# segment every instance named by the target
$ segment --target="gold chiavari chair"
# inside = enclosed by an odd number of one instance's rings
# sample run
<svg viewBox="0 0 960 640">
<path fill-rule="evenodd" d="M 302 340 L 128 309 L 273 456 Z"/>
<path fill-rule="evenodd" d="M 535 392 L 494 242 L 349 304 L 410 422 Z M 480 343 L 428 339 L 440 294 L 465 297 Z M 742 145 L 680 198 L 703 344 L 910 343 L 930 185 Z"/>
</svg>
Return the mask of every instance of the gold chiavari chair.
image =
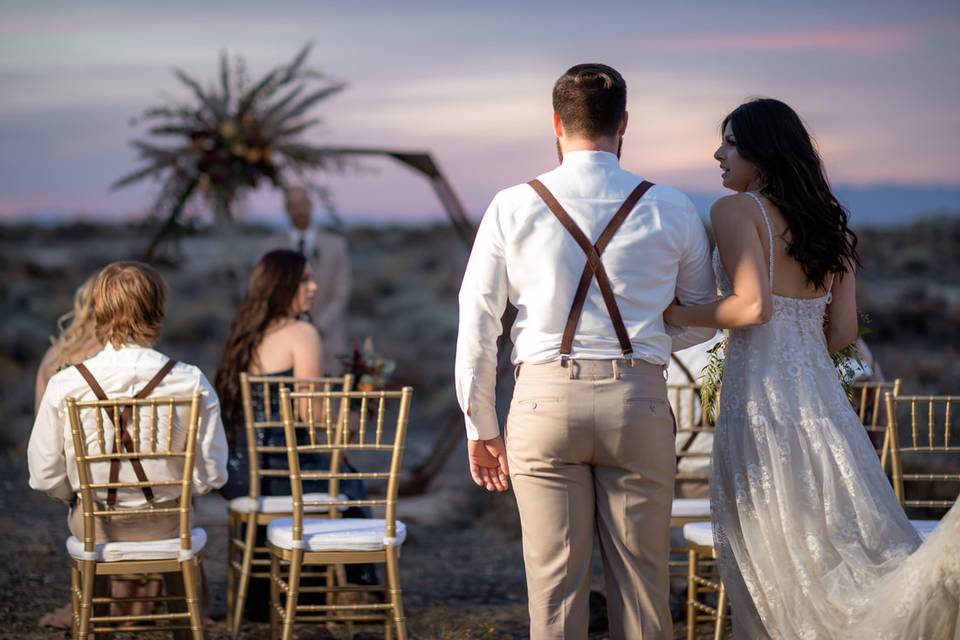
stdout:
<svg viewBox="0 0 960 640">
<path fill-rule="evenodd" d="M 196 640 L 203 637 L 200 597 L 200 573 L 197 555 L 207 543 L 204 529 L 190 527 L 192 479 L 195 463 L 201 396 L 196 393 L 185 397 L 130 398 L 90 401 L 67 398 L 67 408 L 79 475 L 83 539 L 68 538 L 67 547 L 71 560 L 71 584 L 74 638 L 86 639 L 95 633 L 155 631 L 165 630 L 187 632 Z M 174 513 L 179 515 L 179 538 L 141 542 L 110 542 L 97 544 L 95 538 L 96 522 L 114 517 L 140 518 Z M 96 576 L 117 576 L 127 574 L 166 574 L 181 573 L 185 596 L 162 596 L 115 598 L 110 595 L 94 597 L 94 584 Z M 164 461 L 182 468 L 181 478 L 99 482 L 94 480 L 93 467 L 97 465 L 121 464 L 134 460 Z M 174 507 L 156 507 L 151 504 L 140 508 L 111 507 L 103 502 L 102 494 L 114 489 L 118 494 L 147 491 L 163 486 L 180 487 L 178 504 Z M 166 612 L 129 615 L 109 615 L 111 603 L 148 601 L 166 604 Z M 106 430 L 104 414 L 108 412 L 113 424 L 120 424 L 124 411 L 129 411 L 128 430 L 130 441 L 125 451 L 119 429 Z M 95 434 L 85 433 L 81 414 L 84 410 L 94 413 Z M 188 422 L 175 430 L 173 424 L 186 407 Z M 106 611 L 106 616 L 93 612 L 95 606 Z M 112 443 L 112 453 L 107 453 L 108 443 Z M 94 437 L 97 451 L 91 451 Z"/>
<path fill-rule="evenodd" d="M 380 622 L 385 624 L 385 638 L 407 638 L 402 602 L 398 562 L 400 548 L 406 536 L 406 526 L 396 518 L 396 502 L 402 456 L 413 389 L 405 386 L 401 391 L 318 393 L 281 391 L 281 409 L 285 429 L 294 507 L 292 518 L 274 520 L 268 527 L 268 544 L 271 554 L 271 636 L 291 640 L 295 621 L 330 622 Z M 354 563 L 385 564 L 386 582 L 384 586 L 338 585 L 323 587 L 301 587 L 300 582 L 303 565 L 340 565 Z M 329 518 L 305 518 L 306 510 L 314 504 L 326 505 L 332 502 L 339 507 L 363 506 L 383 508 L 385 516 L 381 519 Z M 384 592 L 384 603 L 339 604 L 299 605 L 300 593 L 321 592 L 333 597 L 337 592 Z M 299 461 L 305 457 L 318 454 L 355 456 L 368 471 L 342 471 L 336 464 L 330 472 L 302 471 Z M 293 419 L 293 403 L 306 402 L 308 413 L 316 400 L 324 404 L 323 422 L 319 425 L 312 414 L 307 416 L 309 442 L 301 444 L 297 441 Z M 336 495 L 338 482 L 357 478 L 371 485 L 371 492 L 384 497 L 362 500 L 347 499 Z M 314 502 L 306 499 L 302 486 L 303 480 L 326 479 L 330 484 L 329 502 Z M 334 424 L 330 419 L 333 401 L 339 401 L 338 418 Z"/>
<path fill-rule="evenodd" d="M 712 526 L 710 522 L 694 522 L 684 526 L 683 530 L 688 546 L 688 558 L 687 631 L 687 640 L 696 640 L 698 627 L 702 623 L 713 623 L 713 640 L 721 640 L 729 629 L 729 605 L 716 562 L 716 553 L 714 548 Z M 704 597 L 709 594 L 716 594 L 716 606 L 711 606 Z"/>
<path fill-rule="evenodd" d="M 960 434 L 955 424 L 957 406 L 960 402 L 960 396 L 898 396 L 888 393 L 885 398 L 890 422 L 890 445 L 892 477 L 895 492 L 903 507 L 932 510 L 942 517 L 954 504 L 960 485 Z M 910 520 L 921 536 L 926 536 L 937 526 L 939 519 Z M 901 414 L 909 414 L 909 434 L 901 422 Z M 911 471 L 905 471 L 905 463 L 909 464 Z M 950 487 L 944 494 L 943 485 Z M 919 493 L 925 497 L 916 497 Z"/>
<path fill-rule="evenodd" d="M 694 522 L 710 522 L 710 510 L 708 489 L 713 430 L 700 406 L 700 386 L 695 383 L 669 383 L 667 387 L 668 397 L 677 424 L 676 445 L 677 467 L 676 482 L 679 495 L 691 493 L 699 497 L 675 497 L 672 504 L 671 529 L 682 529 L 686 524 Z M 689 583 L 687 552 L 687 546 L 671 547 L 671 558 L 669 562 L 671 580 L 683 579 Z"/>
<path fill-rule="evenodd" d="M 850 398 L 852 405 L 875 447 L 880 458 L 882 467 L 889 473 L 890 439 L 889 419 L 885 402 L 885 396 L 888 392 L 895 397 L 899 395 L 902 380 L 898 378 L 890 382 L 870 382 L 866 381 L 854 383 L 851 389 Z"/>
<path fill-rule="evenodd" d="M 314 378 L 270 375 L 253 375 L 243 371 L 240 375 L 240 381 L 247 449 L 249 486 L 248 495 L 231 500 L 229 504 L 229 528 L 227 594 L 227 618 L 232 637 L 238 637 L 251 579 L 269 580 L 269 552 L 265 545 L 257 546 L 257 530 L 278 518 L 291 518 L 293 507 L 293 496 L 262 496 L 262 482 L 264 478 L 278 477 L 287 478 L 290 470 L 286 467 L 286 446 L 278 444 L 261 444 L 257 434 L 275 433 L 278 441 L 283 441 L 283 422 L 278 410 L 273 410 L 273 399 L 279 398 L 281 388 L 313 392 L 351 391 L 354 377 L 349 373 L 341 377 L 318 377 Z M 285 467 L 264 469 L 261 463 L 263 455 L 276 458 L 279 453 Z M 302 429 L 307 427 L 298 405 L 293 412 L 295 428 Z M 258 390 L 263 406 L 259 417 L 253 408 L 253 388 Z M 315 515 L 322 516 L 331 509 L 328 505 L 311 508 Z M 314 493 L 307 496 L 312 501 L 325 501 L 328 495 Z M 334 579 L 333 568 L 329 567 L 321 574 L 328 582 Z"/>
</svg>

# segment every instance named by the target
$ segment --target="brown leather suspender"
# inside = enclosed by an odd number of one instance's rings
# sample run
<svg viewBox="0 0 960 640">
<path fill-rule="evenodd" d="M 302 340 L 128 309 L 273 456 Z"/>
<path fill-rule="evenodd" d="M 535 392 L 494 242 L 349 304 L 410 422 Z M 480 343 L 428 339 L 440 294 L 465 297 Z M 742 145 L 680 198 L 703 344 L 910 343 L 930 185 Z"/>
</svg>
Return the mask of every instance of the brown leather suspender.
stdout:
<svg viewBox="0 0 960 640">
<path fill-rule="evenodd" d="M 538 180 L 534 179 L 528 183 L 539 195 L 550 210 L 570 234 L 584 252 L 587 259 L 564 330 L 560 350 L 561 358 L 565 359 L 570 356 L 576 331 L 585 303 L 591 280 L 595 277 L 609 315 L 613 324 L 622 353 L 627 358 L 631 358 L 633 353 L 632 346 L 607 274 L 600 257 L 612 238 L 640 199 L 654 184 L 647 181 L 641 182 L 629 195 L 593 245 L 548 189 Z"/>
<path fill-rule="evenodd" d="M 137 399 L 143 399 L 149 396 L 175 365 L 177 361 L 171 358 L 164 365 L 143 388 L 133 397 Z M 120 416 L 120 425 L 114 424 L 114 428 L 118 430 L 120 434 L 122 446 L 127 452 L 135 452 L 134 443 L 126 429 L 126 425 L 131 416 L 131 406 L 126 406 Z M 80 362 L 76 367 L 98 399 L 102 401 L 109 399 L 102 388 L 87 367 Z M 148 478 L 138 457 L 129 459 L 139 482 L 148 482 Z M 119 479 L 120 459 L 111 459 L 109 483 L 116 483 Z M 115 507 L 117 500 L 117 491 L 115 487 L 108 488 L 107 503 L 108 507 Z M 142 491 L 148 503 L 153 504 L 154 500 L 152 489 L 148 486 L 141 486 Z M 114 419 L 114 415 L 106 407 L 102 408 L 112 423 Z"/>
</svg>

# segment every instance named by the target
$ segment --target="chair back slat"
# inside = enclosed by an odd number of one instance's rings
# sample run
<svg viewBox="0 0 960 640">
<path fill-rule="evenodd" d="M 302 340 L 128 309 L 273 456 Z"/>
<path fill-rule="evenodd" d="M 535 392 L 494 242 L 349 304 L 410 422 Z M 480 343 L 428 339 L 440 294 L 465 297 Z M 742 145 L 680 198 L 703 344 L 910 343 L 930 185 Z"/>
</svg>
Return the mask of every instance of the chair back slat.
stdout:
<svg viewBox="0 0 960 640">
<path fill-rule="evenodd" d="M 140 448 L 140 411 L 136 411 L 132 413 L 131 419 L 132 443 L 134 452 L 139 454 Z"/>
<path fill-rule="evenodd" d="M 106 452 L 106 447 L 105 432 L 103 418 L 103 411 L 95 411 L 95 426 L 98 445 L 101 452 Z"/>
<path fill-rule="evenodd" d="M 890 420 L 884 397 L 888 393 L 898 397 L 901 386 L 901 379 L 897 378 L 892 381 L 875 382 L 871 381 L 861 381 L 853 384 L 850 391 L 850 398 L 861 422 L 881 460 L 881 464 L 885 471 L 889 471 L 890 443 L 890 433 L 889 428 Z"/>
<path fill-rule="evenodd" d="M 960 447 L 951 445 L 951 433 L 956 427 L 951 404 L 960 402 L 960 396 L 898 396 L 888 393 L 886 399 L 891 427 L 891 450 L 893 484 L 897 496 L 903 506 L 933 509 L 945 512 L 953 505 L 960 485 Z M 909 444 L 905 446 L 901 443 L 902 432 L 900 414 L 908 414 L 910 422 Z M 904 469 L 910 465 L 909 472 Z"/>
<path fill-rule="evenodd" d="M 278 454 L 284 465 L 286 458 L 286 445 L 259 444 L 258 432 L 273 430 L 279 442 L 284 442 L 283 430 L 284 424 L 279 411 L 274 411 L 274 399 L 279 398 L 280 389 L 337 392 L 352 389 L 353 377 L 350 373 L 340 377 L 308 377 L 261 375 L 242 372 L 240 376 L 241 398 L 243 406 L 244 428 L 246 438 L 249 479 L 248 495 L 252 498 L 259 498 L 262 494 L 262 478 L 287 477 L 287 468 L 280 473 L 274 473 L 278 469 L 263 469 L 261 462 L 264 455 L 273 454 L 272 463 Z M 330 408 L 332 404 L 328 402 L 319 404 L 309 403 L 295 406 L 293 418 L 297 429 L 304 430 L 311 444 L 317 444 L 316 426 L 318 421 L 323 422 L 320 426 L 332 434 L 337 420 Z M 254 406 L 254 390 L 258 390 L 262 404 L 260 416 L 256 414 Z"/>
<path fill-rule="evenodd" d="M 113 435 L 114 439 L 113 448 L 113 452 L 118 452 L 122 451 L 122 435 L 120 430 L 113 428 Z M 119 403 L 113 403 L 112 408 L 113 412 L 112 425 L 116 425 L 120 424 L 121 414 Z"/>
<path fill-rule="evenodd" d="M 400 391 L 293 392 L 282 386 L 280 406 L 284 426 L 293 506 L 293 540 L 302 540 L 303 531 L 304 507 L 323 504 L 333 509 L 359 505 L 384 507 L 387 537 L 396 535 L 396 501 L 402 457 L 413 389 L 407 386 Z M 312 404 L 328 399 L 338 407 L 332 431 L 322 430 L 322 442 L 301 444 L 296 437 L 295 408 L 300 403 Z M 338 483 L 347 480 L 364 480 L 385 483 L 381 497 L 359 500 L 338 497 Z M 303 481 L 313 479 L 328 479 L 329 487 L 327 501 L 320 503 L 304 502 Z M 329 471 L 301 470 L 301 460 L 320 454 L 327 454 L 332 458 Z M 364 471 L 354 471 L 339 462 L 348 454 L 363 456 Z M 373 419 L 379 428 L 370 429 L 368 423 L 372 417 L 367 415 L 370 410 L 377 412 Z"/>
<path fill-rule="evenodd" d="M 80 486 L 80 506 L 82 512 L 84 549 L 89 553 L 95 550 L 95 519 L 121 516 L 125 518 L 179 512 L 181 549 L 190 551 L 190 503 L 200 411 L 201 394 L 197 392 L 189 396 L 171 397 L 128 398 L 82 401 L 70 396 L 66 402 Z M 182 468 L 178 479 L 160 478 L 100 482 L 95 480 L 94 466 L 130 461 L 134 459 L 161 461 L 167 460 Z M 180 486 L 177 507 L 118 507 L 107 504 L 102 494 L 107 490 L 140 494 L 143 487 Z M 121 415 L 128 412 L 132 420 L 131 450 L 125 450 L 120 441 L 120 429 L 111 426 L 110 440 L 114 443 L 113 451 L 107 451 L 104 415 L 109 410 L 114 417 L 116 426 L 121 424 Z M 97 452 L 91 452 L 83 417 L 91 413 L 88 423 L 93 424 Z M 156 449 L 157 433 L 162 422 L 168 430 L 165 440 L 166 448 Z M 168 413 L 167 420 L 162 421 L 158 407 L 164 407 Z M 144 426 L 142 412 L 149 414 L 149 424 Z M 144 451 L 143 439 L 150 441 L 150 451 Z M 175 430 L 184 437 L 174 437 Z"/>
<path fill-rule="evenodd" d="M 157 450 L 158 430 L 154 429 L 150 429 L 149 436 L 150 448 L 150 452 L 155 453 Z M 153 425 L 157 423 L 157 406 L 155 403 L 150 405 L 150 424 Z"/>
</svg>

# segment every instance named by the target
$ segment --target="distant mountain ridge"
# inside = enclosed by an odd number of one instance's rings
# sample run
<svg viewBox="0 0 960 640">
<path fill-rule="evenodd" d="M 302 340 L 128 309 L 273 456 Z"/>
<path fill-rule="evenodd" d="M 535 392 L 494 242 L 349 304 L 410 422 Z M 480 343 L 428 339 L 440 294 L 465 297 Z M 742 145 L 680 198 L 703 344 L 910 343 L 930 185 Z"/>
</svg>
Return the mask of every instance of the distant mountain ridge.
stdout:
<svg viewBox="0 0 960 640">
<path fill-rule="evenodd" d="M 851 214 L 851 225 L 857 227 L 875 226 L 886 227 L 908 224 L 918 217 L 931 214 L 960 215 L 960 186 L 922 186 L 889 184 L 891 185 L 861 186 L 836 185 L 835 192 L 838 198 Z M 704 219 L 709 218 L 709 210 L 715 200 L 731 192 L 715 193 L 687 192 Z"/>
<path fill-rule="evenodd" d="M 836 185 L 835 193 L 850 213 L 853 227 L 890 227 L 909 224 L 918 217 L 926 215 L 960 215 L 960 186 L 889 185 L 863 186 Z M 135 219 L 118 213 L 36 211 L 0 216 L 0 223 L 29 223 L 41 226 L 52 226 L 80 219 L 95 222 L 122 222 Z M 339 215 L 346 227 L 365 226 L 387 226 L 394 225 L 416 227 L 444 223 L 446 217 L 441 211 L 413 219 L 401 219 L 395 215 L 372 212 L 358 212 L 340 211 Z M 712 192 L 686 191 L 704 219 L 708 221 L 710 208 L 717 199 L 732 192 Z M 251 211 L 246 217 L 246 221 L 281 227 L 284 221 L 275 210 L 266 215 L 258 211 Z M 477 209 L 472 218 L 478 221 L 481 209 Z"/>
</svg>

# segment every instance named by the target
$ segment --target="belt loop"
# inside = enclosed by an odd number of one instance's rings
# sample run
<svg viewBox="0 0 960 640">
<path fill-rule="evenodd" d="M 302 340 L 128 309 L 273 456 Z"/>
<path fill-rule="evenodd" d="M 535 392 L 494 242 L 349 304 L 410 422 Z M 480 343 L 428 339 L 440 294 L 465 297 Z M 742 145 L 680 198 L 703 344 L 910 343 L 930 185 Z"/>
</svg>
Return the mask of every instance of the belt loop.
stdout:
<svg viewBox="0 0 960 640">
<path fill-rule="evenodd" d="M 572 380 L 576 379 L 574 370 L 575 368 L 575 362 L 571 360 L 567 360 L 566 365 L 568 369 L 568 379 Z"/>
<path fill-rule="evenodd" d="M 514 375 L 515 384 L 518 381 L 520 370 L 522 363 L 523 362 L 519 363 L 515 366 Z"/>
<path fill-rule="evenodd" d="M 616 359 L 611 360 L 613 379 L 616 380 L 620 380 L 621 376 L 619 366 L 619 361 Z"/>
<path fill-rule="evenodd" d="M 635 365 L 635 361 L 633 351 L 630 352 L 630 353 L 626 355 L 626 362 L 628 367 L 633 368 Z"/>
<path fill-rule="evenodd" d="M 667 365 L 662 365 L 662 375 L 665 381 L 669 380 L 668 379 L 668 369 Z"/>
</svg>

